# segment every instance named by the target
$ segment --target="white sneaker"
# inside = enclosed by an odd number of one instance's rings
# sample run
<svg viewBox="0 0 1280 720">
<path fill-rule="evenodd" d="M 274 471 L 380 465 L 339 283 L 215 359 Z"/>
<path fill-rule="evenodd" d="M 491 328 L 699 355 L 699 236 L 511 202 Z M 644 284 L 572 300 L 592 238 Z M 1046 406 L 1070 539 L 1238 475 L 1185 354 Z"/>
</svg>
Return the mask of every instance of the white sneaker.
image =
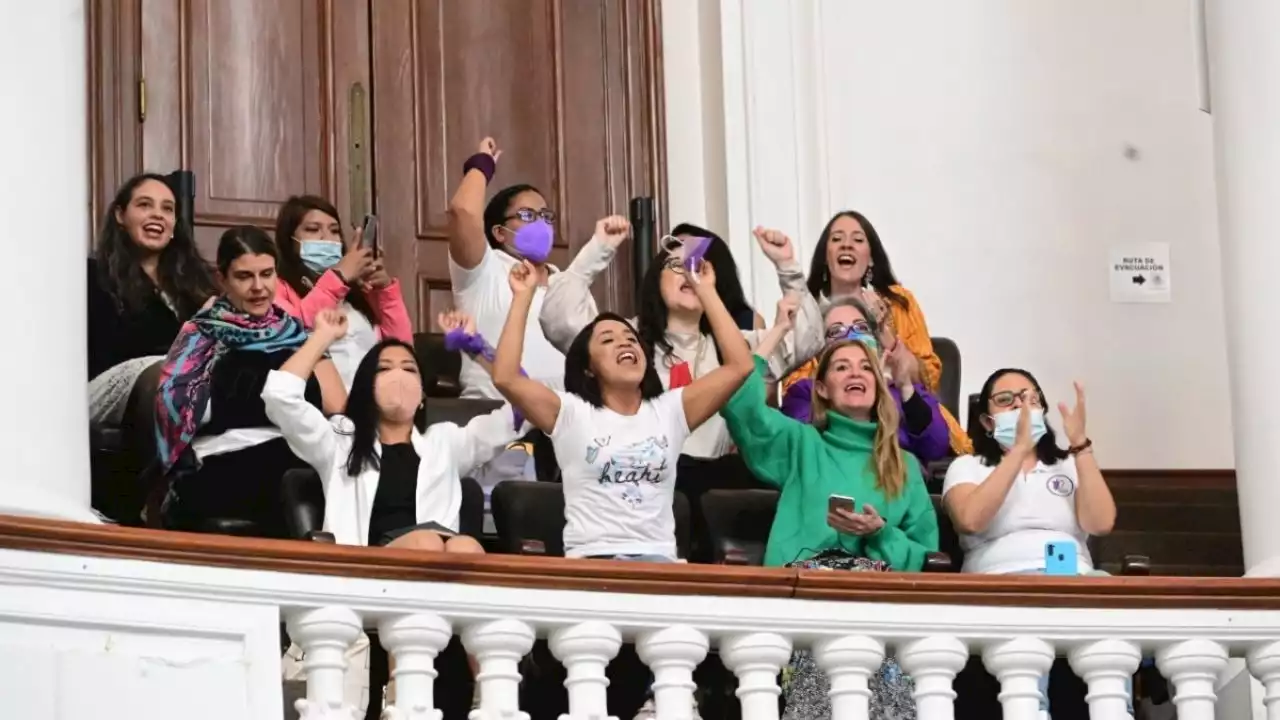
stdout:
<svg viewBox="0 0 1280 720">
<path fill-rule="evenodd" d="M 634 717 L 633 720 L 656 720 L 656 710 L 654 698 L 648 698 Z M 691 720 L 701 720 L 696 699 L 693 704 Z"/>
</svg>

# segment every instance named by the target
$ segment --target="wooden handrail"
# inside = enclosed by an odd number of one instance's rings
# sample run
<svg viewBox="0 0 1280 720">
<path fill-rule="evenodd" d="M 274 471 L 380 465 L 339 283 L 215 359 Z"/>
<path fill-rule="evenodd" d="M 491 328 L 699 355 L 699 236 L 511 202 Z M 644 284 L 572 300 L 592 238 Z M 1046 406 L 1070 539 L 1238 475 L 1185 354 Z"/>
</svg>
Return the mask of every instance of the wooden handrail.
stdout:
<svg viewBox="0 0 1280 720">
<path fill-rule="evenodd" d="M 428 554 L 411 550 L 346 546 L 300 541 L 256 539 L 74 523 L 0 515 L 0 548 L 8 549 L 359 578 L 458 583 L 546 589 L 641 593 L 645 594 L 768 597 L 893 603 L 1103 608 L 1198 608 L 1280 610 L 1280 579 L 1150 577 L 1134 578 L 953 575 L 913 573 L 857 573 L 709 565 L 660 564 L 499 555 Z"/>
</svg>

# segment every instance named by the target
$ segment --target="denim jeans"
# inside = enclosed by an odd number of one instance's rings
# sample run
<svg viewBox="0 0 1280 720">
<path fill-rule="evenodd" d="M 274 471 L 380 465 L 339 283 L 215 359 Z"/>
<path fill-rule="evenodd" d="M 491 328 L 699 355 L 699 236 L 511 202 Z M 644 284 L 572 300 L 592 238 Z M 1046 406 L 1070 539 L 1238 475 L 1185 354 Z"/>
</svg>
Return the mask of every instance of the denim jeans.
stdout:
<svg viewBox="0 0 1280 720">
<path fill-rule="evenodd" d="M 1050 710 L 1048 702 L 1048 693 L 1049 679 L 1047 674 L 1039 677 L 1040 709 L 1046 712 Z M 1125 680 L 1128 697 L 1128 712 L 1132 716 L 1134 711 L 1133 698 L 1133 686 L 1132 677 Z M 1080 575 L 1088 577 L 1110 577 L 1110 573 L 1102 570 L 1094 569 Z M 1037 569 L 1017 572 L 1011 574 L 1030 575 L 1046 575 L 1045 569 Z"/>
</svg>

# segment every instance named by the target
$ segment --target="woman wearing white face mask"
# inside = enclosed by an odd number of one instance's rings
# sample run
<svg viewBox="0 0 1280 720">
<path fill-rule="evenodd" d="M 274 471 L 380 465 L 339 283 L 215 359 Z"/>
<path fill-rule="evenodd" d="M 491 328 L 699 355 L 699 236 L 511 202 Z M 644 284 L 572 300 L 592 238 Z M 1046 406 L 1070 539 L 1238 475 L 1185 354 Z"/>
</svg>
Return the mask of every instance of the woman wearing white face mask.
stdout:
<svg viewBox="0 0 1280 720">
<path fill-rule="evenodd" d="M 328 419 L 303 399 L 303 381 L 329 348 L 347 332 L 347 316 L 333 309 L 319 312 L 314 333 L 283 367 L 269 375 L 262 394 L 268 416 L 281 430 L 293 451 L 321 475 L 326 501 L 324 527 L 340 544 L 402 547 L 431 551 L 483 553 L 478 541 L 458 534 L 462 495 L 460 475 L 492 458 L 520 435 L 523 422 L 515 419 L 510 404 L 474 419 L 464 427 L 443 422 L 426 427 L 419 364 L 411 346 L 396 339 L 382 340 L 359 362 L 344 414 Z M 438 320 L 447 330 L 460 329 L 471 322 L 464 316 L 446 313 Z"/>
<path fill-rule="evenodd" d="M 1069 448 L 1059 448 L 1053 430 L 1046 425 L 1044 395 L 1031 373 L 1016 369 L 1001 369 L 992 374 L 981 389 L 978 406 L 986 411 L 979 419 L 983 432 L 971 433 L 975 454 L 958 458 L 948 469 L 943 488 L 944 502 L 958 532 L 965 553 L 964 572 L 995 573 L 1044 573 L 1046 548 L 1049 543 L 1075 544 L 1079 574 L 1094 572 L 1086 541 L 1090 535 L 1105 535 L 1114 528 L 1116 505 L 1098 466 L 1085 427 L 1084 389 L 1077 383 L 1075 409 L 1059 404 Z"/>
<path fill-rule="evenodd" d="M 340 310 L 347 318 L 347 333 L 328 350 L 346 388 L 351 389 L 358 363 L 379 340 L 394 339 L 411 344 L 413 331 L 398 281 L 390 277 L 381 258 L 375 257 L 372 249 L 362 246 L 359 229 L 350 243 L 346 242 L 337 209 L 323 198 L 305 195 L 291 197 L 281 207 L 277 216 L 275 238 L 279 251 L 277 292 L 275 302 L 309 328 L 313 327 L 320 312 L 330 309 Z"/>
</svg>

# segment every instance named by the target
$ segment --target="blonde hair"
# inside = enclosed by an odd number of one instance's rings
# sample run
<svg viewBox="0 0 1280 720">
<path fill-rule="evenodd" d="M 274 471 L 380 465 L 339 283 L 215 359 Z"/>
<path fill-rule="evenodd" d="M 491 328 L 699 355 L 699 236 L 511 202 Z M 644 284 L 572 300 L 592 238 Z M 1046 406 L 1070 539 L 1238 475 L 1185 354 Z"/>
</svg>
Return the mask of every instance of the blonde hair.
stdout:
<svg viewBox="0 0 1280 720">
<path fill-rule="evenodd" d="M 877 352 L 860 340 L 846 339 L 829 345 L 819 356 L 814 378 L 815 385 L 811 397 L 811 423 L 821 431 L 828 427 L 828 414 L 832 409 L 828 401 L 817 392 L 817 383 L 825 383 L 825 377 L 835 353 L 846 347 L 857 346 L 863 350 L 872 368 L 876 390 L 876 400 L 873 410 L 877 427 L 872 458 L 872 468 L 876 477 L 876 487 L 890 499 L 900 496 L 905 484 L 905 463 L 898 439 L 899 415 L 896 404 L 885 381 Z"/>
</svg>

